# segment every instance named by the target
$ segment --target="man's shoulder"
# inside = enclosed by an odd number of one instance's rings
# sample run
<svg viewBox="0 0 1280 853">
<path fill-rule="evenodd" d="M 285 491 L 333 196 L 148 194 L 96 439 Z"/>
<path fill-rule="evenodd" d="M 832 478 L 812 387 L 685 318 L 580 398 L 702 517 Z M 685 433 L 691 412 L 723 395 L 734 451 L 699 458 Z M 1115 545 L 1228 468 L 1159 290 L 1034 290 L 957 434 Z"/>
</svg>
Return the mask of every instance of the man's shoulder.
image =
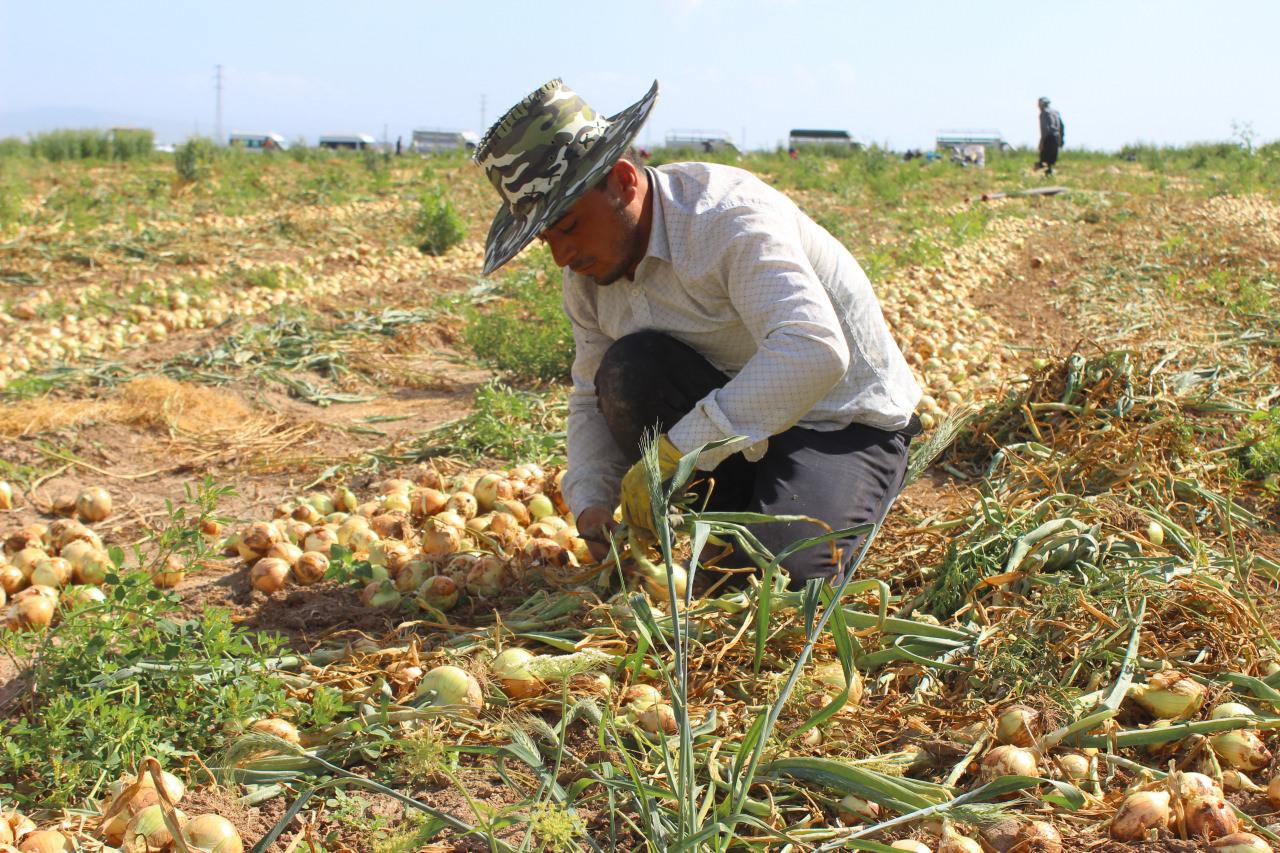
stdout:
<svg viewBox="0 0 1280 853">
<path fill-rule="evenodd" d="M 718 211 L 783 202 L 786 197 L 753 173 L 737 167 L 713 163 L 681 162 L 658 166 L 659 186 L 665 202 L 677 212 L 693 215 L 704 215 Z"/>
</svg>

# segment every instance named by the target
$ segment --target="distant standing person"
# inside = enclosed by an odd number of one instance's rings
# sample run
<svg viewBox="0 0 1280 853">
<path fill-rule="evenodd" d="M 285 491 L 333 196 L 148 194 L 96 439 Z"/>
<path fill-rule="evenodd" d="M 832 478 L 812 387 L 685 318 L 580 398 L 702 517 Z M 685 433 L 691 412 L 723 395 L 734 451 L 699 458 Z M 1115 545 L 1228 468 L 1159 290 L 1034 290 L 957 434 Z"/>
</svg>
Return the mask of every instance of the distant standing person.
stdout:
<svg viewBox="0 0 1280 853">
<path fill-rule="evenodd" d="M 395 156 L 401 156 L 402 152 L 402 137 L 398 136 L 395 147 Z"/>
<path fill-rule="evenodd" d="M 1037 100 L 1040 110 L 1039 123 L 1040 127 L 1039 160 L 1035 167 L 1036 171 L 1044 167 L 1046 175 L 1052 175 L 1060 149 L 1065 143 L 1064 126 L 1059 112 L 1050 108 L 1050 100 L 1046 97 L 1042 97 Z"/>
</svg>

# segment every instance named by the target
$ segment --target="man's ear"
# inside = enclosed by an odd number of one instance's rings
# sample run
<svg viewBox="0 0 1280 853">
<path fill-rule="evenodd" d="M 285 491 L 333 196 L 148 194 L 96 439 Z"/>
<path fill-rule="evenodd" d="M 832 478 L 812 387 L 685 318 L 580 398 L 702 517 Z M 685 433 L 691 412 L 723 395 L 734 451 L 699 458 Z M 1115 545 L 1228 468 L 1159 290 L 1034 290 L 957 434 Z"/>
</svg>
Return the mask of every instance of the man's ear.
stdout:
<svg viewBox="0 0 1280 853">
<path fill-rule="evenodd" d="M 623 203 L 629 203 L 634 197 L 640 185 L 640 176 L 637 167 L 627 159 L 620 159 L 613 166 L 610 173 L 610 181 Z"/>
</svg>

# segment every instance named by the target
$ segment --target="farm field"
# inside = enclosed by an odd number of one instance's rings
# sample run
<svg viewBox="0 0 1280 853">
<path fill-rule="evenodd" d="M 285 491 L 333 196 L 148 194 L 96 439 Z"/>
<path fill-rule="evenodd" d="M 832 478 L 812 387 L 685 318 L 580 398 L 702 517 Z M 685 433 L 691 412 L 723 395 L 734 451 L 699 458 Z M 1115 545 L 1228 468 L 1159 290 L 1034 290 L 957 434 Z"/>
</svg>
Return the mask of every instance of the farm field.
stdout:
<svg viewBox="0 0 1280 853">
<path fill-rule="evenodd" d="M 1268 793 L 1280 739 L 1280 151 L 1229 145 L 1065 155 L 1053 179 L 1034 174 L 1026 151 L 994 156 L 983 171 L 862 151 L 849 156 L 749 154 L 737 163 L 767 178 L 846 244 L 871 276 L 890 324 L 926 391 L 911 482 L 846 585 L 794 594 L 771 571 L 734 589 L 681 569 L 692 535 L 734 537 L 739 523 L 685 506 L 670 546 L 606 567 L 588 562 L 557 494 L 572 339 L 559 307 L 558 270 L 536 245 L 494 280 L 477 278 L 496 197 L 479 170 L 461 157 L 256 155 L 191 147 L 174 156 L 52 162 L 0 143 L 0 568 L 8 627 L 0 630 L 0 804 L 90 850 L 131 846 L 133 812 L 151 821 L 151 849 L 204 849 L 164 838 L 175 805 L 132 775 L 159 767 L 183 780 L 182 813 L 226 817 L 249 850 L 731 850 L 906 849 L 1028 851 L 1205 850 L 1237 828 L 1280 843 L 1280 782 Z"/>
</svg>

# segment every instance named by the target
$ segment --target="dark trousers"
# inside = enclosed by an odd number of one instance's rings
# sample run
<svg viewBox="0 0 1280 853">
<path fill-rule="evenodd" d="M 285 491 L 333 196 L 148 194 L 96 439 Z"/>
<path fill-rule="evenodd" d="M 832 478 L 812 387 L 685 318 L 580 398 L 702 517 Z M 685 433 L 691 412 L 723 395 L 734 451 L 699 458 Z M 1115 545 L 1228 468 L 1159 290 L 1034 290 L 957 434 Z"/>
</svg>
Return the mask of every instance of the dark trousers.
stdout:
<svg viewBox="0 0 1280 853">
<path fill-rule="evenodd" d="M 1048 136 L 1041 139 L 1039 149 L 1039 161 L 1036 165 L 1036 169 L 1045 168 L 1047 174 L 1052 174 L 1053 168 L 1058 158 L 1059 150 L 1059 145 L 1056 136 Z"/>
<path fill-rule="evenodd" d="M 857 423 L 831 432 L 794 427 L 771 437 L 765 457 L 753 463 L 737 452 L 714 469 L 707 510 L 746 511 L 775 515 L 803 515 L 822 520 L 829 529 L 808 521 L 752 525 L 752 533 L 773 553 L 800 539 L 869 522 L 880 522 L 903 484 L 911 436 L 919 432 L 914 420 L 911 428 L 893 433 Z M 712 390 L 723 386 L 729 379 L 693 349 L 660 332 L 644 331 L 620 338 L 607 350 L 595 377 L 599 406 L 617 444 L 630 462 L 639 460 L 641 436 L 646 429 L 668 430 Z M 847 568 L 863 544 L 862 536 L 803 549 L 784 561 L 793 590 L 802 587 L 809 578 L 832 578 Z M 735 553 L 719 563 L 728 568 L 754 565 L 743 555 Z"/>
</svg>

